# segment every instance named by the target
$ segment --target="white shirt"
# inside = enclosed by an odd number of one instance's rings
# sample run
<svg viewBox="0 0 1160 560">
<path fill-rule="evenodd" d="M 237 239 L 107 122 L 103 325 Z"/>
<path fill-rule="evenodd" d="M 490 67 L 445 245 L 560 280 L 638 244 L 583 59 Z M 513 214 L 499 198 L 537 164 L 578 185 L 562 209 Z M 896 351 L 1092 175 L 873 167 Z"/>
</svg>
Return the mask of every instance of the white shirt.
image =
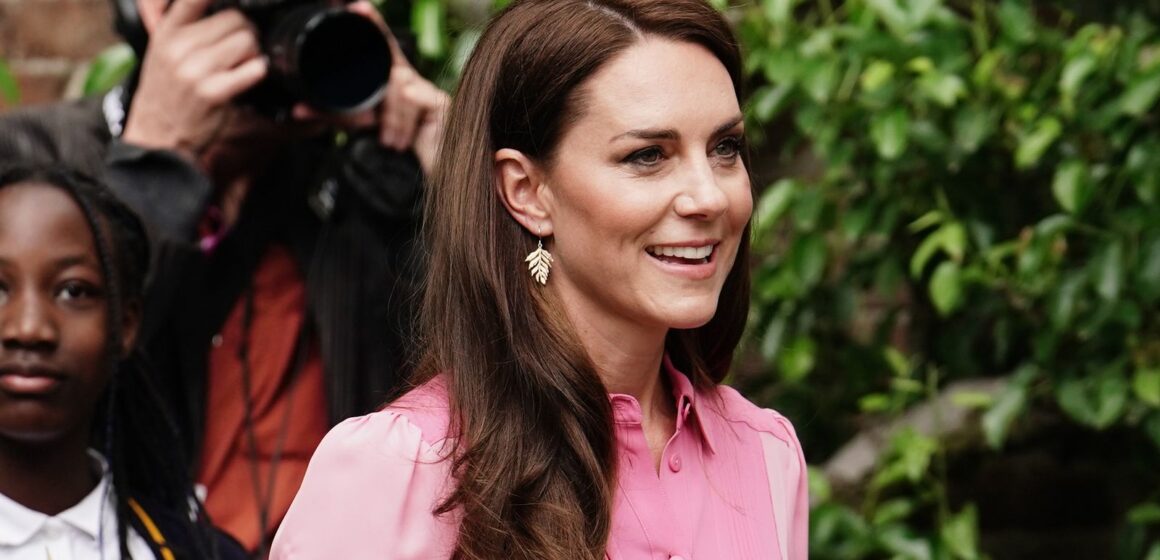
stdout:
<svg viewBox="0 0 1160 560">
<path fill-rule="evenodd" d="M 0 560 L 122 560 L 117 535 L 117 517 L 107 464 L 99 454 L 89 451 L 103 475 L 95 488 L 77 504 L 53 517 L 27 508 L 0 493 Z M 151 560 L 155 558 L 146 541 L 129 525 L 127 537 L 128 550 L 134 560 Z"/>
</svg>

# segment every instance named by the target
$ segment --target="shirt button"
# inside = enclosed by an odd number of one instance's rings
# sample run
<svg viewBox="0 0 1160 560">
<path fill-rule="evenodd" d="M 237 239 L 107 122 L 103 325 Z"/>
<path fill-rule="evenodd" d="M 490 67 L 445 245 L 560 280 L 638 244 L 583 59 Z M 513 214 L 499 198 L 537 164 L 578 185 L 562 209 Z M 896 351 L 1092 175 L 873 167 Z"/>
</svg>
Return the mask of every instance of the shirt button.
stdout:
<svg viewBox="0 0 1160 560">
<path fill-rule="evenodd" d="M 671 455 L 669 461 L 669 466 L 671 470 L 675 473 L 680 471 L 682 467 L 682 461 L 679 455 Z M 681 560 L 680 557 L 672 557 L 677 560 Z"/>
<path fill-rule="evenodd" d="M 212 346 L 216 348 L 220 348 L 223 343 L 223 338 L 221 334 L 216 334 L 212 337 L 211 342 Z"/>
</svg>

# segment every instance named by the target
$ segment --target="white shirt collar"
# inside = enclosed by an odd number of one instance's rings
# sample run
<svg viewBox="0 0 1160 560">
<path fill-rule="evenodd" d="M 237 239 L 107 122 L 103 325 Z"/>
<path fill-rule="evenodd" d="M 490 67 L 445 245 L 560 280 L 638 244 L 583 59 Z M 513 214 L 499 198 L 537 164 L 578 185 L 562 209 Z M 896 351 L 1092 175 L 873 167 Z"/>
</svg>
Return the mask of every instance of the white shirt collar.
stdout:
<svg viewBox="0 0 1160 560">
<path fill-rule="evenodd" d="M 73 506 L 55 516 L 50 516 L 30 509 L 0 493 L 0 545 L 11 546 L 19 546 L 27 542 L 39 532 L 54 517 L 64 523 L 81 531 L 94 540 L 101 538 L 102 524 L 105 528 L 116 527 L 116 512 L 107 461 L 98 453 L 90 448 L 89 455 L 101 475 L 100 480 L 93 490 Z"/>
</svg>

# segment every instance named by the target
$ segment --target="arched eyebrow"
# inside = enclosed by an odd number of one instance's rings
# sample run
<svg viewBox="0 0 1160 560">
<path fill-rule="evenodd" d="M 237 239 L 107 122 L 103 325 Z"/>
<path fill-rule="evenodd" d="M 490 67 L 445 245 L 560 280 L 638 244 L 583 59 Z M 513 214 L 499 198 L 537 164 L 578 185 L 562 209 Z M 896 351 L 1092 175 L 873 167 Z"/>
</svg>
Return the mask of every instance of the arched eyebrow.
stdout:
<svg viewBox="0 0 1160 560">
<path fill-rule="evenodd" d="M 679 135 L 675 129 L 635 129 L 617 135 L 611 138 L 610 143 L 626 137 L 648 140 L 675 140 L 679 138 Z M 716 137 L 729 131 L 743 122 L 743 116 L 737 115 L 728 121 L 717 127 L 713 132 L 712 136 Z"/>
</svg>

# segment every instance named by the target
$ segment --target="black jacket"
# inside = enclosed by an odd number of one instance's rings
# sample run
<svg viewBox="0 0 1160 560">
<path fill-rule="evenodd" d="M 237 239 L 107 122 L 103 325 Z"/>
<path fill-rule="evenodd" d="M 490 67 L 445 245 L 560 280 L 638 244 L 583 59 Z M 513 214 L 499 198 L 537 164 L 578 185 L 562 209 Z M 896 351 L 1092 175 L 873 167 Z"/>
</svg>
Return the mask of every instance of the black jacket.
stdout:
<svg viewBox="0 0 1160 560">
<path fill-rule="evenodd" d="M 154 256 L 139 343 L 160 375 L 159 385 L 174 409 L 187 455 L 197 464 L 205 418 L 207 357 L 211 341 L 247 286 L 260 256 L 271 242 L 284 242 L 294 254 L 305 277 L 309 320 L 321 352 L 331 423 L 374 410 L 400 381 L 413 305 L 412 288 L 416 274 L 414 242 L 417 227 L 422 175 L 415 157 L 382 149 L 372 134 L 353 135 L 340 147 L 329 137 L 298 143 L 285 148 L 256 179 L 235 228 L 208 259 L 195 245 L 195 228 L 214 190 L 208 179 L 174 153 L 140 149 L 111 138 L 98 97 L 80 101 L 17 111 L 0 116 L 0 158 L 64 162 L 105 180 L 126 203 L 140 213 L 150 230 Z"/>
</svg>

